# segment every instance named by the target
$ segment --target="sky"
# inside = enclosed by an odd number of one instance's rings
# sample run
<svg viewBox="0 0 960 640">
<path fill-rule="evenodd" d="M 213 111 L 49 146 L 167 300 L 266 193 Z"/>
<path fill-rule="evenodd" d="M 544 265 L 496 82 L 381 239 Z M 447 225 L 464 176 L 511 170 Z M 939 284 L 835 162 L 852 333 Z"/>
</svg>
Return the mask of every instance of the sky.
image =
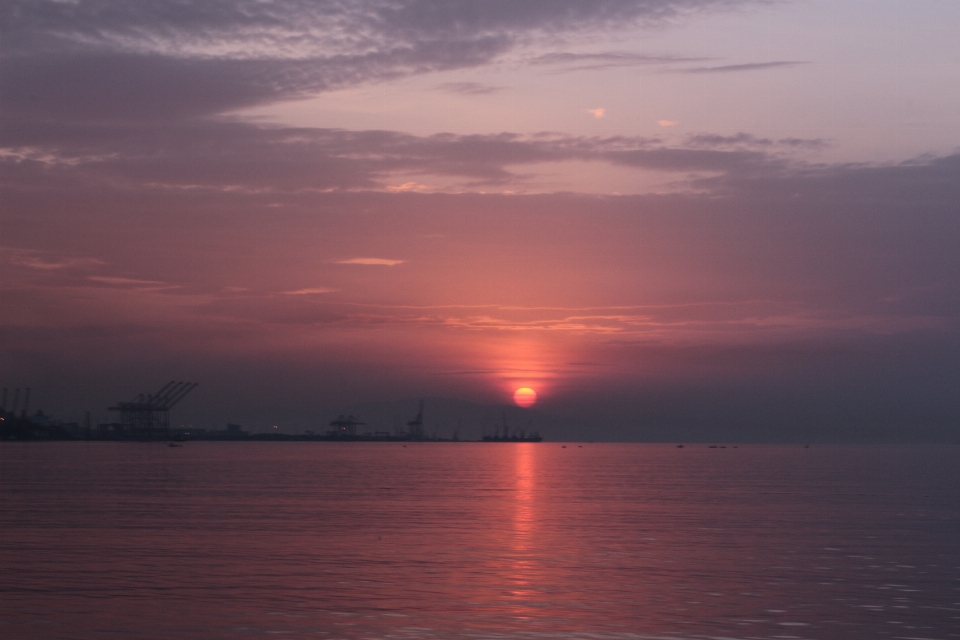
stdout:
<svg viewBox="0 0 960 640">
<path fill-rule="evenodd" d="M 177 379 L 201 383 L 174 411 L 174 421 L 219 429 L 229 421 L 250 428 L 318 428 L 343 408 L 426 397 L 509 406 L 518 387 L 534 388 L 545 436 L 553 419 L 573 425 L 564 437 L 601 440 L 960 441 L 960 39 L 960 4 L 950 0 L 241 0 L 233 1 L 11 0 L 0 6 L 0 376 L 5 388 L 32 387 L 35 406 L 62 419 L 107 419 L 106 407 Z"/>
</svg>

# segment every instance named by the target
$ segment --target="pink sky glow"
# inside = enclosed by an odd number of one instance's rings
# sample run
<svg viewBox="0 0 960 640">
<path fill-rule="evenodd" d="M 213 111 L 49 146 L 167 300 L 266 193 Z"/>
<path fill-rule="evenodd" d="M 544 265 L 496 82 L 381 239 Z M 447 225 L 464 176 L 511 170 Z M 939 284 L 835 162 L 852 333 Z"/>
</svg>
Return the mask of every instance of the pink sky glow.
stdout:
<svg viewBox="0 0 960 640">
<path fill-rule="evenodd" d="M 585 420 L 584 434 L 631 439 L 638 424 L 723 424 L 750 419 L 760 429 L 813 402 L 810 419 L 848 426 L 856 409 L 946 424 L 960 416 L 955 390 L 960 322 L 960 155 L 958 44 L 947 25 L 960 21 L 957 4 L 932 2 L 922 16 L 897 4 L 660 0 L 540 3 L 396 3 L 346 3 L 334 21 L 310 3 L 291 0 L 164 12 L 149 9 L 22 3 L 0 56 L 0 373 L 5 387 L 34 387 L 42 409 L 70 418 L 176 378 L 202 382 L 182 411 L 197 423 L 322 422 L 328 412 L 366 402 L 433 396 L 509 405 L 518 387 L 535 388 L 538 410 Z"/>
</svg>

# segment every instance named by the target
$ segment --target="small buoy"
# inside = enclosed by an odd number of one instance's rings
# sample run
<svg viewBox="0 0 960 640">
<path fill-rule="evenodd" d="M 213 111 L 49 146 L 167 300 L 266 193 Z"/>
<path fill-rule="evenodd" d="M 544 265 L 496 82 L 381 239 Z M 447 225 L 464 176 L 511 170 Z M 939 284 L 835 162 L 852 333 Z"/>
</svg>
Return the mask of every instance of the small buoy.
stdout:
<svg viewBox="0 0 960 640">
<path fill-rule="evenodd" d="M 566 448 L 566 445 L 562 445 L 562 448 Z"/>
</svg>

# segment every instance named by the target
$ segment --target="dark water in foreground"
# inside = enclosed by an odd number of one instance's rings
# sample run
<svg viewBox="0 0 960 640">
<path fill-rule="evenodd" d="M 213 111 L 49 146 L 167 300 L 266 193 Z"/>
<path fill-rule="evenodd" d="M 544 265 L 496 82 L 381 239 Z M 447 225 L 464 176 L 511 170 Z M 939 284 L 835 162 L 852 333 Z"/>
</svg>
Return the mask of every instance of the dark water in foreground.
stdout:
<svg viewBox="0 0 960 640">
<path fill-rule="evenodd" d="M 131 443 L 0 443 L 0 638 L 21 638 L 544 638 L 625 639 L 646 638 L 960 638 L 960 447 L 742 446 L 736 449 L 608 444 L 500 444 L 300 443 L 188 443 L 183 448 Z"/>
</svg>

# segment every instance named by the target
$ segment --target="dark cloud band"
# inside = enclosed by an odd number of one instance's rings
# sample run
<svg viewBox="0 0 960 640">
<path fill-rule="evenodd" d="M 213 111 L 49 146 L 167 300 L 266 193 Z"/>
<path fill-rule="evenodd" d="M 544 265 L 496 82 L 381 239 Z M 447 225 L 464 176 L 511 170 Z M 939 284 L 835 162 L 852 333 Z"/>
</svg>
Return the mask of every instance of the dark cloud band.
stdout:
<svg viewBox="0 0 960 640">
<path fill-rule="evenodd" d="M 464 68 L 487 63 L 529 38 L 552 33 L 621 27 L 643 21 L 656 21 L 697 10 L 741 4 L 752 0 L 487 0 L 483 2 L 460 0 L 334 0 L 212 1 L 195 3 L 86 0 L 74 3 L 14 1 L 3 4 L 0 31 L 4 44 L 0 57 L 0 108 L 4 113 L 40 119 L 92 122 L 145 122 L 183 120 L 295 97 L 358 83 L 432 71 Z"/>
</svg>

